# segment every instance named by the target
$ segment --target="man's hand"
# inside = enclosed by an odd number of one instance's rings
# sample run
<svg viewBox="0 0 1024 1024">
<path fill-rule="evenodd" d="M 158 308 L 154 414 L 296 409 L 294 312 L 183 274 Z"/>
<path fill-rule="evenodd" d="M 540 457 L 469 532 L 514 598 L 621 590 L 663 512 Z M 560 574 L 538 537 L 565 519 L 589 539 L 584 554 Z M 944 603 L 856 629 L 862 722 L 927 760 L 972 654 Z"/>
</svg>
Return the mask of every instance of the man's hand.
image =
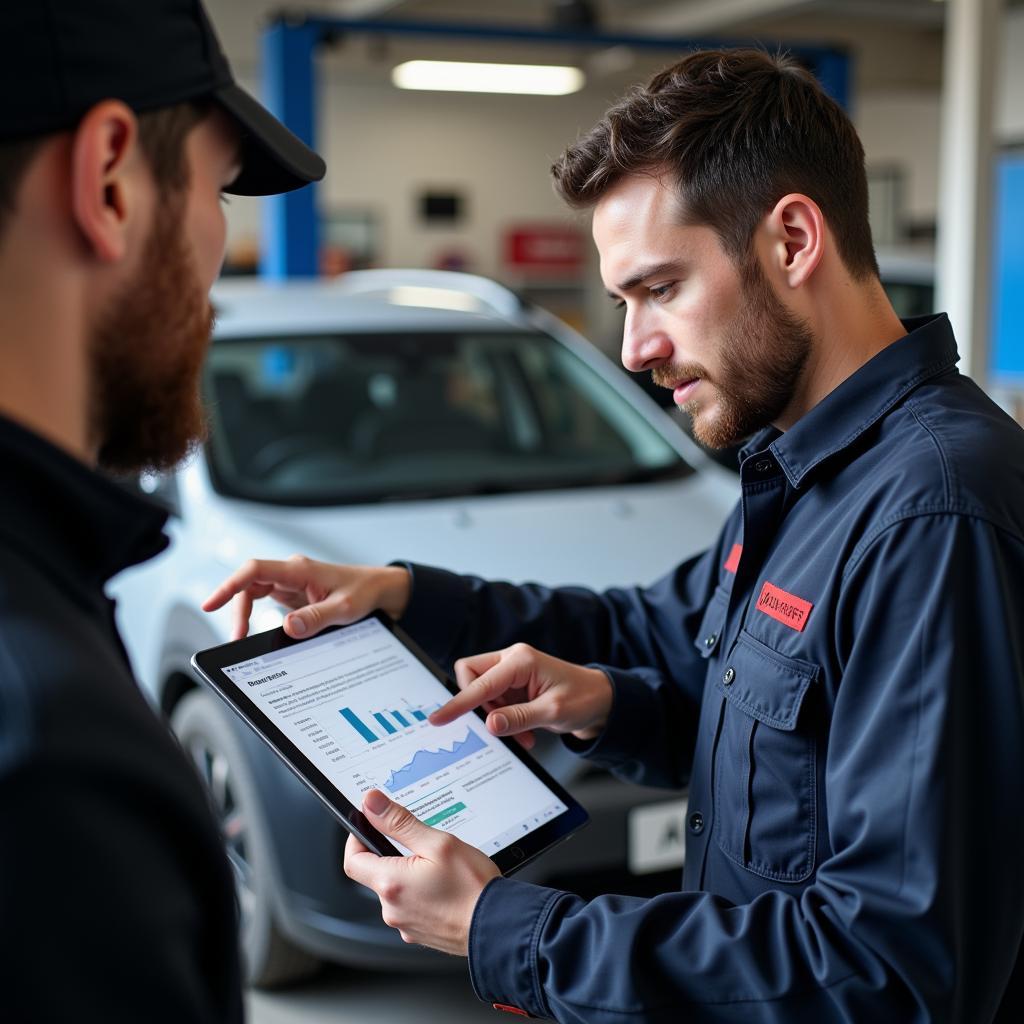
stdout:
<svg viewBox="0 0 1024 1024">
<path fill-rule="evenodd" d="M 309 637 L 329 625 L 351 623 L 380 608 L 396 620 L 403 614 L 410 596 L 411 575 L 402 567 L 365 567 L 334 565 L 295 555 L 285 561 L 250 560 L 220 585 L 202 604 L 203 611 L 211 612 L 221 608 L 236 594 L 233 639 L 246 637 L 254 600 L 268 596 L 294 611 L 284 619 L 284 630 L 294 638 Z"/>
<path fill-rule="evenodd" d="M 485 854 L 448 833 L 426 826 L 404 808 L 390 800 L 380 791 L 372 790 L 364 796 L 363 809 L 371 825 L 413 852 L 409 857 L 381 857 L 371 852 L 354 836 L 348 837 L 343 867 L 350 878 L 374 891 L 380 899 L 384 923 L 398 930 L 403 940 L 460 956 L 467 956 L 470 924 L 476 903 L 486 883 L 499 874 L 498 868 Z"/>
<path fill-rule="evenodd" d="M 462 692 L 428 717 L 432 724 L 443 726 L 476 707 L 483 706 L 489 711 L 486 721 L 489 731 L 498 736 L 515 736 L 528 750 L 534 743 L 533 729 L 544 728 L 557 733 L 571 733 L 583 742 L 596 738 L 603 729 L 611 709 L 613 690 L 608 678 L 602 671 L 572 664 L 543 653 L 526 644 L 519 643 L 503 650 L 480 654 L 457 661 L 455 665 L 456 680 Z"/>
</svg>

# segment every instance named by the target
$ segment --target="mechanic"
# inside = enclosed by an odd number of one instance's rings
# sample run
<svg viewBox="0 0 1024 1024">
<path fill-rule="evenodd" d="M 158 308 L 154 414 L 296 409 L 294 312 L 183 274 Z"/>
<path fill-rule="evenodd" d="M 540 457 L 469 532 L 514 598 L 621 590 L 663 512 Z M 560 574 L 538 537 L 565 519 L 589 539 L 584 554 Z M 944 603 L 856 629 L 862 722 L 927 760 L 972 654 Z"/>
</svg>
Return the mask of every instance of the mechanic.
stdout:
<svg viewBox="0 0 1024 1024">
<path fill-rule="evenodd" d="M 0 1015 L 5 1021 L 192 1022 L 241 1021 L 242 1001 L 233 877 L 198 775 L 136 686 L 103 587 L 112 575 L 164 549 L 164 515 L 100 475 L 97 466 L 123 473 L 174 464 L 203 433 L 198 381 L 213 321 L 208 293 L 224 255 L 222 193 L 265 194 L 299 187 L 323 175 L 323 162 L 236 85 L 205 14 L 196 0 L 36 1 L 5 5 L 0 97 L 0 542 Z"/>
<path fill-rule="evenodd" d="M 705 443 L 721 447 L 750 436 L 741 456 L 741 500 L 712 548 L 646 588 L 587 590 L 489 582 L 420 566 L 340 567 L 304 560 L 248 563 L 210 596 L 208 610 L 238 594 L 236 633 L 244 635 L 253 600 L 270 594 L 291 608 L 285 628 L 296 637 L 383 607 L 456 676 L 463 692 L 431 717 L 438 725 L 483 704 L 491 732 L 531 740 L 535 729 L 554 730 L 578 753 L 636 783 L 690 788 L 682 891 L 645 899 L 608 895 L 588 902 L 568 893 L 500 877 L 481 852 L 427 826 L 374 790 L 363 805 L 374 826 L 414 850 L 413 858 L 379 858 L 350 838 L 345 870 L 380 896 L 384 919 L 408 940 L 466 956 L 477 995 L 496 1004 L 564 1022 L 682 1021 L 891 1022 L 1020 1020 L 1024 888 L 1024 432 L 956 368 L 957 349 L 945 315 L 899 322 L 881 286 L 870 234 L 863 149 L 847 116 L 793 60 L 753 50 L 695 52 L 633 91 L 555 163 L 556 186 L 573 207 L 589 209 L 606 290 L 625 311 L 623 363 L 671 389 Z"/>
</svg>

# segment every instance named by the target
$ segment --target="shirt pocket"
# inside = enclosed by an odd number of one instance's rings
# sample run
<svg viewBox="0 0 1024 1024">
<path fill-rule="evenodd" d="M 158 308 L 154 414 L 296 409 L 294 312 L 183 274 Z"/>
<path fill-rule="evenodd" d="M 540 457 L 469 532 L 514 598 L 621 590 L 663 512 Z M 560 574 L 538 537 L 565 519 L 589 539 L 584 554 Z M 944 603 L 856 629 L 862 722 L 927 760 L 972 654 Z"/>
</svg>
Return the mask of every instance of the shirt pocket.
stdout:
<svg viewBox="0 0 1024 1024">
<path fill-rule="evenodd" d="M 720 644 L 727 614 L 730 592 L 721 586 L 717 586 L 715 591 L 705 611 L 698 631 L 694 640 L 694 645 L 703 658 L 709 658 L 718 648 Z"/>
<path fill-rule="evenodd" d="M 817 827 L 816 737 L 807 713 L 801 719 L 801 709 L 821 670 L 816 664 L 778 653 L 743 630 L 715 685 L 724 699 L 715 767 L 715 827 L 719 848 L 730 858 L 758 876 L 785 882 L 800 882 L 809 877 L 814 869 Z"/>
</svg>

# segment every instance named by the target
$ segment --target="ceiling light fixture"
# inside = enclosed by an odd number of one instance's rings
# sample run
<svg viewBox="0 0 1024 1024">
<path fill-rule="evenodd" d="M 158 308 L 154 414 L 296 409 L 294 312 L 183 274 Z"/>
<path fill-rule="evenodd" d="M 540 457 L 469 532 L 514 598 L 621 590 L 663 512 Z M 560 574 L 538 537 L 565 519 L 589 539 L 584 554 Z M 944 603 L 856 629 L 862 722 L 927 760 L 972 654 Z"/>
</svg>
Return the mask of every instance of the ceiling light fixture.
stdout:
<svg viewBox="0 0 1024 1024">
<path fill-rule="evenodd" d="M 576 67 L 413 60 L 396 66 L 391 73 L 394 86 L 405 89 L 539 95 L 565 95 L 578 91 L 585 83 L 584 73 Z"/>
</svg>

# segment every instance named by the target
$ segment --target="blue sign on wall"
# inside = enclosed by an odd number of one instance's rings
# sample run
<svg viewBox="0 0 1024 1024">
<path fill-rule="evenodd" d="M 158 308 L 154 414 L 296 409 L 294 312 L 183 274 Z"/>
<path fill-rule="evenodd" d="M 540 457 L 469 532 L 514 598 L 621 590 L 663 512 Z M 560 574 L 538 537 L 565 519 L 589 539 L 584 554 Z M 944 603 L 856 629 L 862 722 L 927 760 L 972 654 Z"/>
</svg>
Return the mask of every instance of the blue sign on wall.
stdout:
<svg viewBox="0 0 1024 1024">
<path fill-rule="evenodd" d="M 998 164 L 995 209 L 995 240 L 991 335 L 992 339 L 990 368 L 993 383 L 1024 388 L 1024 151 L 1001 155 Z"/>
</svg>

